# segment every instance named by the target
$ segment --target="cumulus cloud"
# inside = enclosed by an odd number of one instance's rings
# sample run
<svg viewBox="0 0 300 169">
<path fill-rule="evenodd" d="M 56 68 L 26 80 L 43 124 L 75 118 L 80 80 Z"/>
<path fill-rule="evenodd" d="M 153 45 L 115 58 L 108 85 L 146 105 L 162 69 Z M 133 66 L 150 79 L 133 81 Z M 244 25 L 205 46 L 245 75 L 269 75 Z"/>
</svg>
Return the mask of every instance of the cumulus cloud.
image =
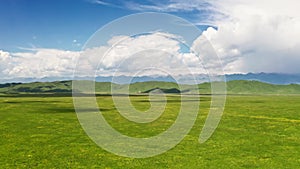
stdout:
<svg viewBox="0 0 300 169">
<path fill-rule="evenodd" d="M 11 58 L 11 54 L 10 56 L 9 52 L 6 52 L 2 50 L 0 50 L 0 76 L 4 76 L 2 75 L 7 74 L 7 70 L 8 72 L 11 67 L 12 65 Z"/>
<path fill-rule="evenodd" d="M 0 51 L 0 59 L 1 63 L 0 67 L 1 73 L 1 78 L 6 79 L 20 77 L 31 77 L 35 78 L 52 77 L 72 77 L 76 65 L 76 76 L 111 76 L 115 75 L 140 76 L 170 75 L 177 76 L 191 74 L 201 74 L 206 73 L 199 58 L 194 54 L 187 51 L 182 52 L 181 47 L 182 43 L 176 39 L 182 39 L 176 35 L 159 32 L 150 34 L 146 34 L 133 37 L 127 36 L 115 36 L 110 39 L 106 45 L 92 48 L 87 48 L 80 52 L 76 51 L 68 51 L 53 49 L 46 49 L 42 48 L 32 49 L 28 49 L 24 52 L 12 53 Z"/>
<path fill-rule="evenodd" d="M 211 2 L 219 12 L 211 14 L 216 16 L 213 18 L 223 18 L 212 21 L 217 25 L 218 29 L 208 28 L 203 34 L 209 39 L 219 55 L 222 59 L 227 73 L 231 73 L 240 72 L 244 73 L 251 72 L 269 72 L 292 73 L 300 73 L 300 69 L 298 67 L 298 63 L 300 63 L 300 39 L 300 14 L 298 11 L 298 7 L 300 6 L 300 2 L 295 0 L 280 1 L 262 0 L 247 1 L 237 0 L 229 0 L 225 1 L 215 0 Z M 217 16 L 221 13 L 226 17 Z"/>
<path fill-rule="evenodd" d="M 181 38 L 171 34 L 157 32 L 152 34 L 142 35 L 136 37 L 122 36 L 117 36 L 108 41 L 108 45 L 85 50 L 82 54 L 80 60 L 87 60 L 88 63 L 81 62 L 83 72 L 91 74 L 95 69 L 99 70 L 97 75 L 126 75 L 128 76 L 137 75 L 141 76 L 146 75 L 167 75 L 168 73 L 172 75 L 179 75 L 195 73 L 205 73 L 199 59 L 194 53 L 185 53 L 181 51 L 181 42 L 176 41 Z"/>
<path fill-rule="evenodd" d="M 249 1 L 241 0 L 169 0 L 165 1 L 148 1 L 138 2 L 132 1 L 122 4 L 129 9 L 141 11 L 149 11 L 170 12 L 174 13 L 189 12 L 190 17 L 189 20 L 197 24 L 212 25 L 218 29 L 209 27 L 204 34 L 210 41 L 223 61 L 226 73 L 268 72 L 291 73 L 300 73 L 297 63 L 299 63 L 300 59 L 299 39 L 300 35 L 300 15 L 299 11 L 300 1 L 296 0 L 277 1 L 271 0 L 253 0 Z"/>
<path fill-rule="evenodd" d="M 53 49 L 48 49 L 40 48 L 38 49 L 29 49 L 25 52 L 12 53 L 0 51 L 0 69 L 1 79 L 11 79 L 20 77 L 25 78 L 31 77 L 32 78 L 40 78 L 54 76 L 58 77 L 65 76 L 71 76 L 77 59 L 80 53 L 78 52 L 68 51 Z"/>
</svg>

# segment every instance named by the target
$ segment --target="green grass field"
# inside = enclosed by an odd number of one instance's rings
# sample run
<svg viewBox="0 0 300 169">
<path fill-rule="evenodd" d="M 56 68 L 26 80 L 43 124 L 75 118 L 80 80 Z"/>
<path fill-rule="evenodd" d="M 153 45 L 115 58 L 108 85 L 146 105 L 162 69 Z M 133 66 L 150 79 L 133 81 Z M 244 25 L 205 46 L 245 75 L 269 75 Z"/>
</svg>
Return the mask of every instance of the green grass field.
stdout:
<svg viewBox="0 0 300 169">
<path fill-rule="evenodd" d="M 225 112 L 217 129 L 211 138 L 203 144 L 198 144 L 198 138 L 210 106 L 210 97 L 206 96 L 201 97 L 201 109 L 194 127 L 181 143 L 166 153 L 154 157 L 142 159 L 127 158 L 114 155 L 98 147 L 85 133 L 79 123 L 73 108 L 72 97 L 6 97 L 2 94 L 0 101 L 0 168 L 299 168 L 300 164 L 300 96 L 278 96 L 232 95 L 227 97 Z M 107 120 L 114 128 L 126 135 L 137 137 L 146 137 L 155 135 L 165 130 L 173 123 L 176 118 L 180 101 L 176 96 L 169 96 L 166 111 L 157 121 L 147 124 L 137 124 L 130 122 L 119 115 L 113 104 L 111 96 L 98 96 L 99 106 Z M 146 96 L 131 96 L 132 102 L 137 109 L 144 110 L 150 105 Z"/>
</svg>

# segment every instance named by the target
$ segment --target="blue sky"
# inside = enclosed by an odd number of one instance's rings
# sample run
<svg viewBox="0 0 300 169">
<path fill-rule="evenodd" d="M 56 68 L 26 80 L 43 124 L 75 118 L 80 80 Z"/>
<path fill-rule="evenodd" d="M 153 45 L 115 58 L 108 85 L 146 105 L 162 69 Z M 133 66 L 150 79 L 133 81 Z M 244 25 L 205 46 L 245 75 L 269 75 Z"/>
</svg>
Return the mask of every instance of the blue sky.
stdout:
<svg viewBox="0 0 300 169">
<path fill-rule="evenodd" d="M 0 1 L 0 18 L 1 22 L 0 31 L 0 38 L 1 36 L 0 47 L 4 50 L 17 50 L 21 47 L 30 48 L 35 47 L 75 50 L 81 49 L 78 43 L 83 43 L 98 29 L 105 24 L 115 19 L 133 12 L 129 10 L 96 4 L 85 0 L 47 0 L 43 1 L 37 0 L 10 0 L 8 1 Z"/>
<path fill-rule="evenodd" d="M 2 50 L 13 51 L 17 51 L 21 48 L 52 48 L 70 50 L 80 50 L 83 43 L 97 30 L 102 26 L 120 17 L 139 12 L 155 11 L 149 7 L 154 4 L 146 1 L 130 1 L 130 4 L 123 1 L 109 1 L 77 0 L 8 0 L 6 1 L 0 1 L 0 18 L 1 22 L 0 31 L 0 38 L 1 36 L 0 46 Z M 191 21 L 195 20 L 198 11 L 194 10 L 186 11 L 170 10 L 169 13 L 175 14 Z M 141 3 L 145 6 L 148 5 L 149 9 L 145 7 L 140 9 L 135 9 L 134 6 Z"/>
<path fill-rule="evenodd" d="M 0 79 L 12 79 L 22 77 L 28 77 L 39 78 L 51 76 L 71 76 L 73 72 L 76 58 L 81 54 L 83 45 L 101 27 L 121 17 L 140 12 L 156 12 L 167 13 L 184 18 L 204 31 L 199 38 L 204 37 L 208 39 L 221 61 L 225 73 L 229 74 L 236 73 L 262 72 L 271 73 L 300 73 L 299 65 L 300 61 L 300 15 L 299 11 L 300 1 L 296 0 L 277 1 L 269 0 L 253 0 L 249 1 L 233 0 L 144 0 L 67 0 L 0 0 Z M 158 34 L 131 39 L 129 43 L 121 44 L 126 47 L 119 53 L 133 52 L 139 47 L 145 47 L 152 41 L 157 48 L 165 47 L 167 51 L 182 59 L 177 61 L 194 62 L 191 54 L 187 51 L 183 54 L 175 50 L 180 50 L 180 45 L 166 39 L 162 39 Z M 116 64 L 121 60 L 115 60 L 117 56 L 112 55 L 107 61 L 106 67 Z M 111 47 L 109 43 L 99 46 L 100 51 Z M 90 60 L 91 65 L 98 62 L 97 60 Z M 113 35 L 110 40 L 121 38 Z M 197 40 L 193 44 L 197 46 Z M 165 65 L 169 64 L 167 59 Z"/>
</svg>

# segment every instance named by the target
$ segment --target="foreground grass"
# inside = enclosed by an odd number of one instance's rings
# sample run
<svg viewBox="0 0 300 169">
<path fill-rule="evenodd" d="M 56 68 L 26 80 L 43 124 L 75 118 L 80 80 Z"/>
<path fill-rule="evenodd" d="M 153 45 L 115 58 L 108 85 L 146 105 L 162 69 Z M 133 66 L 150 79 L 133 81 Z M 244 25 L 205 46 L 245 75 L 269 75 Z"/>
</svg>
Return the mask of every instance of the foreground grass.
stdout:
<svg viewBox="0 0 300 169">
<path fill-rule="evenodd" d="M 300 96 L 228 96 L 226 107 L 221 123 L 211 138 L 203 144 L 198 144 L 198 137 L 209 109 L 209 97 L 201 97 L 201 109 L 194 127 L 181 143 L 168 152 L 151 158 L 139 159 L 120 157 L 105 151 L 92 142 L 82 129 L 73 110 L 72 97 L 0 97 L 0 168 L 222 168 L 299 168 L 300 162 Z M 169 102 L 165 112 L 157 121 L 147 124 L 137 124 L 130 122 L 119 115 L 113 104 L 111 97 L 107 96 L 98 97 L 99 106 L 107 120 L 112 126 L 124 134 L 136 137 L 145 137 L 155 135 L 166 129 L 175 121 L 180 101 L 177 97 L 168 97 Z M 145 96 L 132 97 L 133 104 L 138 109 L 143 110 L 150 106 Z"/>
</svg>

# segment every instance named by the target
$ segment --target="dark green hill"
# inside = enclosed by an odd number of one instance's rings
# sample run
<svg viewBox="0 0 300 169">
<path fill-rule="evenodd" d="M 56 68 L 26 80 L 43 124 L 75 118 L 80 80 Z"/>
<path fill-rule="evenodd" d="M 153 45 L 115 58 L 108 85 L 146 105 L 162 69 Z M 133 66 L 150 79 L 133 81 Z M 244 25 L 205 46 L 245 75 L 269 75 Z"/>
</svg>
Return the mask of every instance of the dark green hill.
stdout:
<svg viewBox="0 0 300 169">
<path fill-rule="evenodd" d="M 277 85 L 265 83 L 257 81 L 251 81 L 239 80 L 237 81 L 231 81 L 227 83 L 227 92 L 230 94 L 300 94 L 300 85 L 295 84 L 285 85 Z"/>
<path fill-rule="evenodd" d="M 70 81 L 57 81 L 53 82 L 41 82 L 27 83 L 21 84 L 23 83 L 19 83 L 1 84 L 0 87 L 0 93 L 16 94 L 19 93 L 63 93 L 68 93 L 72 92 L 72 82 Z"/>
<path fill-rule="evenodd" d="M 143 93 L 177 93 L 177 94 L 182 92 L 178 89 L 176 88 L 165 89 L 157 87 L 157 88 L 152 89 L 142 92 Z"/>
<path fill-rule="evenodd" d="M 195 89 L 190 85 L 181 85 L 184 87 L 180 90 L 177 84 L 172 82 L 162 82 L 151 81 L 147 82 L 139 82 L 128 85 L 113 84 L 109 82 L 95 82 L 95 89 L 97 93 L 103 93 L 110 94 L 113 87 L 115 93 L 126 93 L 129 88 L 129 92 L 133 94 L 142 93 L 148 93 L 156 89 L 160 89 L 163 93 L 193 93 L 193 91 L 199 90 L 200 94 L 210 94 L 210 83 L 205 83 L 199 84 Z M 236 81 L 231 81 L 227 82 L 227 93 L 230 94 L 300 94 L 300 85 L 295 84 L 285 85 L 277 85 L 271 84 L 255 81 L 250 81 L 238 80 Z M 48 82 L 20 83 L 16 83 L 0 84 L 0 93 L 5 94 L 33 93 L 72 93 L 72 81 L 56 81 L 54 82 Z"/>
</svg>

